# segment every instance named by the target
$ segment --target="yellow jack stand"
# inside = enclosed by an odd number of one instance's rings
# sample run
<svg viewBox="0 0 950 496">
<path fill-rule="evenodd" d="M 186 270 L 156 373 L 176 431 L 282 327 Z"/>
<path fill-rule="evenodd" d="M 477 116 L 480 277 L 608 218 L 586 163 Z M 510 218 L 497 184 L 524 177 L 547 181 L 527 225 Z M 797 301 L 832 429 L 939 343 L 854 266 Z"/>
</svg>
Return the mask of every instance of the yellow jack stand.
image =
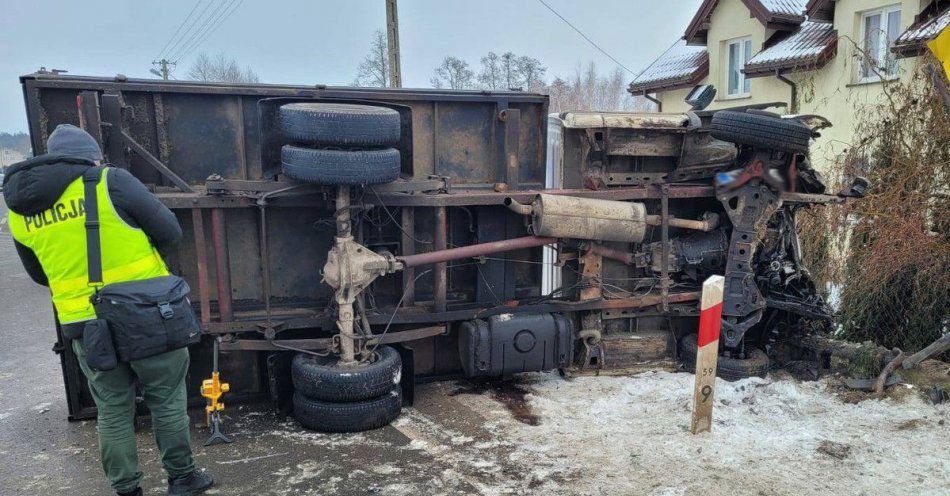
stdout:
<svg viewBox="0 0 950 496">
<path fill-rule="evenodd" d="M 220 431 L 220 413 L 225 407 L 224 403 L 219 401 L 223 394 L 229 391 L 229 383 L 221 383 L 218 368 L 219 337 L 214 342 L 213 370 L 211 378 L 203 380 L 200 390 L 202 396 L 208 399 L 209 403 L 206 407 L 206 423 L 211 429 L 211 434 L 205 444 L 206 447 L 216 442 L 230 443 L 233 441 Z"/>
</svg>

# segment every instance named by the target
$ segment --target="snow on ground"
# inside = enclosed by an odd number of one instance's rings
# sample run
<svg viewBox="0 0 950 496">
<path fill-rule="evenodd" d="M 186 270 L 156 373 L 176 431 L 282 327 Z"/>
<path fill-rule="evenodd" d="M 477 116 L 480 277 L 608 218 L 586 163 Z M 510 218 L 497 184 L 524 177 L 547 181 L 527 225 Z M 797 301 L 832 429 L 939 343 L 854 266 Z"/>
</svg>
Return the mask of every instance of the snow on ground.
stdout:
<svg viewBox="0 0 950 496">
<path fill-rule="evenodd" d="M 695 436 L 688 432 L 694 376 L 683 373 L 653 372 L 631 377 L 583 377 L 565 380 L 555 374 L 534 374 L 526 379 L 529 403 L 542 420 L 538 427 L 519 423 L 489 394 L 459 395 L 456 399 L 488 419 L 485 428 L 498 434 L 511 449 L 505 464 L 530 468 L 533 482 L 520 494 L 713 495 L 835 494 L 840 495 L 950 495 L 950 408 L 946 405 L 932 406 L 911 395 L 902 400 L 870 400 L 851 405 L 836 398 L 824 383 L 752 378 L 736 382 L 717 381 L 713 431 Z M 507 487 L 499 487 L 498 494 L 507 493 Z"/>
</svg>

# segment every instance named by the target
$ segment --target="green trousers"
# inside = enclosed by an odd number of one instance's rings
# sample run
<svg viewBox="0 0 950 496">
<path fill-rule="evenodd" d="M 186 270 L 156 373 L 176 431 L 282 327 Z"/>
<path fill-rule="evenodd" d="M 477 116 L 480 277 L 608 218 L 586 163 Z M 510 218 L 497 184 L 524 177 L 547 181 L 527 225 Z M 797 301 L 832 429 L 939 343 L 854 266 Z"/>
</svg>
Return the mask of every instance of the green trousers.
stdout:
<svg viewBox="0 0 950 496">
<path fill-rule="evenodd" d="M 135 435 L 133 425 L 135 402 L 135 379 L 137 378 L 151 415 L 154 434 L 164 468 L 170 477 L 186 475 L 195 469 L 190 443 L 189 420 L 187 409 L 185 378 L 190 360 L 188 349 L 184 348 L 128 363 L 121 363 L 113 370 L 102 372 L 91 370 L 86 363 L 84 350 L 80 339 L 75 339 L 72 344 L 82 370 L 86 376 L 98 410 L 97 427 L 100 457 L 104 471 L 115 492 L 130 492 L 140 485 L 143 475 L 139 469 Z"/>
</svg>

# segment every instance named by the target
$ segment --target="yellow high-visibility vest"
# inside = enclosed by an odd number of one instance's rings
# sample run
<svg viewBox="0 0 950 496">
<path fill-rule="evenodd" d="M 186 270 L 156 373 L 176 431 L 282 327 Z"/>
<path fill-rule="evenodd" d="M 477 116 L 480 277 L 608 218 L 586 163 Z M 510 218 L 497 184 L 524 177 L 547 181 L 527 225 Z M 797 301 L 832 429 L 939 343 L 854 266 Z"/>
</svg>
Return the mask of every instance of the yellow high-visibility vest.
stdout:
<svg viewBox="0 0 950 496">
<path fill-rule="evenodd" d="M 70 184 L 52 207 L 36 215 L 22 216 L 12 211 L 8 212 L 10 230 L 15 240 L 33 251 L 47 276 L 54 306 L 61 324 L 79 322 L 97 318 L 90 299 L 95 289 L 88 284 L 84 194 L 83 178 L 81 176 Z M 139 280 L 169 275 L 166 265 L 143 231 L 128 224 L 118 215 L 108 193 L 108 168 L 105 168 L 96 187 L 100 229 L 103 276 L 103 284 Z"/>
</svg>

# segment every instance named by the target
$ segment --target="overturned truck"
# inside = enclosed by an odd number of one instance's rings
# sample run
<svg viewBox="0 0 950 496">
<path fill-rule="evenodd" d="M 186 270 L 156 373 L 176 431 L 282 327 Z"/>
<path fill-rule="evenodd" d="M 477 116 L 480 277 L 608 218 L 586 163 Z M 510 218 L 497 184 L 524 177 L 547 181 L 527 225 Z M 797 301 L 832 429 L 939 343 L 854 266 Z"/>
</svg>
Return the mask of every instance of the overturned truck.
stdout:
<svg viewBox="0 0 950 496">
<path fill-rule="evenodd" d="M 803 319 L 826 321 L 831 316 L 801 263 L 795 225 L 795 211 L 816 204 L 839 202 L 855 191 L 830 196 L 808 162 L 808 142 L 826 121 L 812 117 L 783 117 L 754 108 L 680 114 L 572 113 L 549 117 L 547 96 L 525 93 L 224 84 L 83 77 L 39 72 L 22 78 L 34 150 L 42 154 L 48 134 L 60 123 L 78 124 L 99 140 L 110 164 L 130 170 L 176 213 L 186 234 L 176 252 L 164 254 L 171 270 L 188 280 L 205 339 L 192 349 L 189 388 L 193 405 L 202 404 L 198 384 L 211 373 L 214 342 L 220 345 L 219 371 L 230 386 L 229 403 L 267 399 L 308 427 L 328 431 L 364 430 L 388 424 L 411 399 L 416 381 L 457 377 L 503 377 L 525 371 L 610 369 L 678 357 L 689 367 L 694 359 L 700 283 L 711 274 L 726 275 L 720 374 L 733 379 L 767 373 L 769 343 L 801 334 Z M 71 419 L 92 417 L 95 406 L 69 347 L 63 346 L 59 343 Z"/>
</svg>

